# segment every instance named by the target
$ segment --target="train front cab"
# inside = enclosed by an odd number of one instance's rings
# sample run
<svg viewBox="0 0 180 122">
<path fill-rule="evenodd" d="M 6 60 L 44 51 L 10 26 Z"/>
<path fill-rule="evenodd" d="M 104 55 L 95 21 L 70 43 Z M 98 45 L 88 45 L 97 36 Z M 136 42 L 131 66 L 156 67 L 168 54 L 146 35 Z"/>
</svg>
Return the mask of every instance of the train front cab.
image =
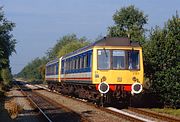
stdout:
<svg viewBox="0 0 180 122">
<path fill-rule="evenodd" d="M 129 47 L 115 46 L 117 47 L 111 46 L 103 46 L 105 47 L 99 46 L 100 47 L 97 46 L 93 48 L 93 59 L 92 76 L 92 80 L 93 84 L 96 84 L 96 88 L 98 91 L 99 87 L 98 87 L 101 82 L 106 82 L 109 86 L 109 90 L 108 94 L 112 94 L 110 95 L 117 99 L 121 99 L 125 98 L 131 94 L 137 94 L 141 92 L 142 91 L 143 77 L 143 65 L 142 48 L 140 47 Z"/>
</svg>

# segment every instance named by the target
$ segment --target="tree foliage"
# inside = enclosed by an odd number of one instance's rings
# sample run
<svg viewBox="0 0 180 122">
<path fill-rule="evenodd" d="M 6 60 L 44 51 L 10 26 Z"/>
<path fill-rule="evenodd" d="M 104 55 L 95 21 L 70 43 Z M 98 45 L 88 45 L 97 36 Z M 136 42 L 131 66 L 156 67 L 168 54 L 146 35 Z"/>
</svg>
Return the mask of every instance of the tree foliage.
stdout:
<svg viewBox="0 0 180 122">
<path fill-rule="evenodd" d="M 130 6 L 121 8 L 120 10 L 116 11 L 117 12 L 113 15 L 113 19 L 115 23 L 115 25 L 108 28 L 108 35 L 112 37 L 128 37 L 133 41 L 139 41 L 141 44 L 143 39 L 144 41 L 144 31 L 145 33 L 144 25 L 147 24 L 148 18 L 147 20 L 147 15 L 144 15 L 144 13 L 132 5 Z"/>
<path fill-rule="evenodd" d="M 9 63 L 9 57 L 13 54 L 11 53 L 15 52 L 15 47 L 16 41 L 13 37 L 13 36 L 10 32 L 12 31 L 15 26 L 16 25 L 12 22 L 8 21 L 5 17 L 4 13 L 2 9 L 4 8 L 0 7 L 0 81 L 2 77 L 2 79 L 4 82 L 4 84 L 6 84 L 11 81 L 12 76 L 11 78 L 11 73 Z"/>
<path fill-rule="evenodd" d="M 15 46 L 16 42 L 14 38 L 13 40 L 13 35 L 11 34 L 10 33 L 15 26 L 15 24 L 11 22 L 6 19 L 2 10 L 2 7 L 0 7 L 0 68 L 7 67 L 5 66 L 9 65 L 9 56 L 11 56 L 14 51 L 15 53 Z"/>
<path fill-rule="evenodd" d="M 66 35 L 59 39 L 53 48 L 52 48 L 47 52 L 46 57 L 41 58 L 37 58 L 35 59 L 23 68 L 23 70 L 19 73 L 18 73 L 17 77 L 21 77 L 26 79 L 37 80 L 44 80 L 45 78 L 45 65 L 47 62 L 56 58 L 58 58 L 68 53 L 69 53 L 89 44 L 85 37 L 79 38 L 77 38 L 76 35 L 72 34 L 73 35 Z"/>
<path fill-rule="evenodd" d="M 50 60 L 54 59 L 63 55 L 63 53 L 61 54 L 58 53 L 64 48 L 64 46 L 73 44 L 77 42 L 77 43 L 79 42 L 83 43 L 82 44 L 87 42 L 87 39 L 84 37 L 78 39 L 75 34 L 70 34 L 72 35 L 66 35 L 61 38 L 58 40 L 57 41 L 57 42 L 54 47 L 50 49 L 47 53 L 47 55 L 48 59 L 52 59 Z M 73 51 L 75 50 L 71 49 L 66 49 L 64 54 L 66 54 L 71 51 Z M 80 45 L 79 48 L 81 47 Z M 71 50 L 69 51 L 67 50 Z"/>
<path fill-rule="evenodd" d="M 3 69 L 2 69 L 1 73 L 3 80 L 4 85 L 9 85 L 10 83 L 11 80 L 12 82 L 12 76 L 9 68 L 5 68 Z"/>
<path fill-rule="evenodd" d="M 64 55 L 74 51 L 83 47 L 89 44 L 88 42 L 83 42 L 83 43 L 80 41 L 74 40 L 76 41 L 71 42 L 71 44 L 67 44 L 63 47 L 62 48 L 58 53 L 58 57 L 60 57 Z"/>
<path fill-rule="evenodd" d="M 26 79 L 35 80 L 35 79 L 39 80 L 43 79 L 43 77 L 45 76 L 41 75 L 40 68 L 42 65 L 45 65 L 46 61 L 45 57 L 41 58 L 42 59 L 38 58 L 37 58 L 33 60 L 24 67 L 20 73 L 18 73 L 17 77 L 25 78 Z"/>
<path fill-rule="evenodd" d="M 160 96 L 162 101 L 167 106 L 176 107 L 180 107 L 180 81 L 179 77 L 180 71 L 180 21 L 179 16 L 177 13 L 175 17 L 174 15 L 167 23 L 163 29 L 161 29 L 157 27 L 151 32 L 150 39 L 144 46 L 144 55 L 145 69 L 146 77 L 150 78 L 150 79 L 152 83 L 151 89 L 152 91 Z"/>
</svg>

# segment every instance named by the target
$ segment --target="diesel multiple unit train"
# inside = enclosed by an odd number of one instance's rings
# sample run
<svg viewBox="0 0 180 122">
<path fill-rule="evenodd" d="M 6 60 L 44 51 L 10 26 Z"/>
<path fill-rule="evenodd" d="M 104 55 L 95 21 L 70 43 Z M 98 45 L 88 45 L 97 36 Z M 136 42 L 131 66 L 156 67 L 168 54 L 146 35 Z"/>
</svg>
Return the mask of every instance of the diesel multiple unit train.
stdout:
<svg viewBox="0 0 180 122">
<path fill-rule="evenodd" d="M 138 94 L 142 91 L 143 77 L 144 74 L 143 69 L 143 64 L 142 49 L 139 44 L 131 41 L 127 38 L 114 38 L 106 37 L 96 42 L 75 51 L 63 56 L 60 58 L 51 61 L 46 64 L 46 73 L 45 77 L 47 82 L 48 82 L 48 86 L 51 90 L 55 90 L 63 94 L 73 95 L 74 96 L 92 101 L 98 102 L 103 94 L 105 103 L 110 103 L 116 100 L 117 101 L 127 100 L 132 94 Z"/>
</svg>

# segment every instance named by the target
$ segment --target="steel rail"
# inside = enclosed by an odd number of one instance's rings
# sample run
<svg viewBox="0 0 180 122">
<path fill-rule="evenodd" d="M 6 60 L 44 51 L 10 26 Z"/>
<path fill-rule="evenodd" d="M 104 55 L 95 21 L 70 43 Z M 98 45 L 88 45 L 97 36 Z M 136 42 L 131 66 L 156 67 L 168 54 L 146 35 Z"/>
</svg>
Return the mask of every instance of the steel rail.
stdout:
<svg viewBox="0 0 180 122">
<path fill-rule="evenodd" d="M 52 121 L 43 111 L 30 97 L 30 96 L 26 94 L 28 93 L 25 93 L 21 87 L 16 83 L 18 82 L 15 82 L 17 87 L 18 87 L 23 95 L 27 97 L 27 98 L 30 102 L 31 103 L 37 108 L 38 108 L 38 109 L 49 122 L 53 122 Z"/>
<path fill-rule="evenodd" d="M 57 106 L 58 108 L 62 108 L 64 111 L 69 112 L 74 116 L 78 117 L 79 119 L 80 117 L 80 121 L 83 122 L 90 122 L 90 120 L 80 114 L 65 106 L 64 106 L 61 104 L 57 102 L 56 102 L 53 100 L 45 96 L 40 94 L 41 93 L 36 92 L 37 89 L 31 89 L 32 93 L 33 93 L 38 96 L 42 98 L 49 103 L 54 106 Z M 32 100 L 34 104 L 39 108 L 37 104 L 30 98 L 31 102 Z M 44 113 L 42 110 L 42 109 L 40 110 Z M 51 120 L 50 122 L 52 122 Z M 28 96 L 29 98 L 29 95 Z"/>
<path fill-rule="evenodd" d="M 53 90 L 49 90 L 46 88 L 43 89 L 49 92 L 52 92 L 56 94 L 61 95 L 64 97 L 69 98 L 67 99 L 72 99 L 76 101 L 84 103 L 88 105 L 97 109 L 99 109 L 106 112 L 110 114 L 113 114 L 114 115 L 130 121 L 132 121 L 135 122 L 133 121 L 140 122 L 144 122 L 144 120 L 140 118 L 131 116 L 117 112 L 103 107 L 99 106 L 96 105 L 88 102 L 83 101 L 83 100 L 72 97 L 65 95 L 63 95 L 57 92 L 51 91 Z M 35 87 L 43 88 L 44 86 L 35 85 L 37 86 Z"/>
<path fill-rule="evenodd" d="M 75 116 L 80 117 L 81 122 L 90 122 L 90 120 L 80 114 L 69 108 L 51 99 L 45 96 L 40 94 L 40 93 L 33 91 L 35 92 L 37 96 L 41 97 L 50 103 L 55 106 L 59 106 L 59 107 L 64 109 L 65 111 L 70 112 L 75 115 Z"/>
<path fill-rule="evenodd" d="M 166 116 L 159 113 L 152 112 L 143 110 L 141 109 L 129 107 L 128 109 L 131 111 L 135 112 L 148 116 L 158 119 L 171 122 L 180 122 L 180 119 L 179 118 Z M 87 104 L 94 107 L 102 110 L 115 115 L 120 116 L 125 119 L 127 120 L 134 121 L 138 121 L 142 122 L 144 120 L 136 118 L 127 116 L 117 112 L 110 110 L 100 106 L 98 106 L 94 104 L 80 100 L 76 98 L 70 97 L 66 95 L 63 95 L 63 96 L 70 99 L 70 98 L 77 101 Z M 44 86 L 35 85 L 37 86 L 35 87 L 39 87 L 44 89 L 49 92 L 52 92 L 51 90 L 48 90 L 48 88 L 44 88 Z M 53 91 L 53 94 L 54 93 L 60 95 L 62 95 L 62 94 Z"/>
</svg>

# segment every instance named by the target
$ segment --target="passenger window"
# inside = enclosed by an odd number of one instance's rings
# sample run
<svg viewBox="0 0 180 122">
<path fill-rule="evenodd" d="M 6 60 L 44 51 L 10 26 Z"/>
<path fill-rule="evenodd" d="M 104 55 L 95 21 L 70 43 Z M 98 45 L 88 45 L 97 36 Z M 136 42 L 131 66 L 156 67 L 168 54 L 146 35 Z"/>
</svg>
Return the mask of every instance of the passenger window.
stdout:
<svg viewBox="0 0 180 122">
<path fill-rule="evenodd" d="M 66 61 L 66 72 L 68 69 L 68 61 Z"/>
<path fill-rule="evenodd" d="M 67 68 L 67 62 L 65 60 L 64 65 L 64 69 L 66 72 Z"/>
<path fill-rule="evenodd" d="M 84 68 L 88 67 L 87 66 L 87 60 L 88 62 L 87 58 L 88 59 L 87 55 L 85 55 L 84 60 Z"/>
<path fill-rule="evenodd" d="M 69 70 L 71 70 L 71 62 L 69 58 Z"/>
<path fill-rule="evenodd" d="M 56 76 L 58 74 L 59 66 L 57 62 L 56 65 Z"/>
<path fill-rule="evenodd" d="M 125 69 L 125 51 L 121 50 L 113 50 L 112 56 L 114 57 L 112 57 L 113 69 Z"/>
<path fill-rule="evenodd" d="M 68 60 L 68 70 L 70 70 L 70 60 Z"/>
<path fill-rule="evenodd" d="M 53 71 L 54 76 L 56 73 L 56 65 L 54 64 L 53 69 L 54 73 Z"/>
<path fill-rule="evenodd" d="M 128 54 L 128 69 L 137 70 L 135 69 L 140 69 L 139 64 L 139 51 L 129 51 Z"/>
<path fill-rule="evenodd" d="M 110 69 L 110 50 L 104 50 L 106 49 L 102 50 L 98 50 L 97 54 L 98 52 L 98 69 L 102 69 L 100 70 L 106 69 Z"/>
<path fill-rule="evenodd" d="M 71 59 L 70 64 L 70 70 L 74 69 L 73 68 L 73 61 Z"/>
<path fill-rule="evenodd" d="M 80 69 L 80 57 L 78 57 L 78 69 Z"/>
<path fill-rule="evenodd" d="M 73 59 L 73 69 L 75 69 L 75 59 Z"/>
<path fill-rule="evenodd" d="M 90 54 L 90 67 L 92 67 L 92 54 Z"/>
<path fill-rule="evenodd" d="M 78 69 L 78 57 L 76 60 L 76 69 Z"/>
<path fill-rule="evenodd" d="M 64 61 L 62 61 L 62 62 L 61 66 L 62 64 L 61 70 L 61 74 L 65 73 L 64 72 Z"/>
<path fill-rule="evenodd" d="M 88 53 L 87 56 L 86 66 L 89 67 L 89 64 L 88 63 L 90 58 Z"/>
<path fill-rule="evenodd" d="M 74 59 L 74 69 L 76 69 L 76 59 Z"/>
<path fill-rule="evenodd" d="M 80 61 L 80 69 L 84 68 L 83 67 L 83 58 L 81 56 Z"/>
</svg>

